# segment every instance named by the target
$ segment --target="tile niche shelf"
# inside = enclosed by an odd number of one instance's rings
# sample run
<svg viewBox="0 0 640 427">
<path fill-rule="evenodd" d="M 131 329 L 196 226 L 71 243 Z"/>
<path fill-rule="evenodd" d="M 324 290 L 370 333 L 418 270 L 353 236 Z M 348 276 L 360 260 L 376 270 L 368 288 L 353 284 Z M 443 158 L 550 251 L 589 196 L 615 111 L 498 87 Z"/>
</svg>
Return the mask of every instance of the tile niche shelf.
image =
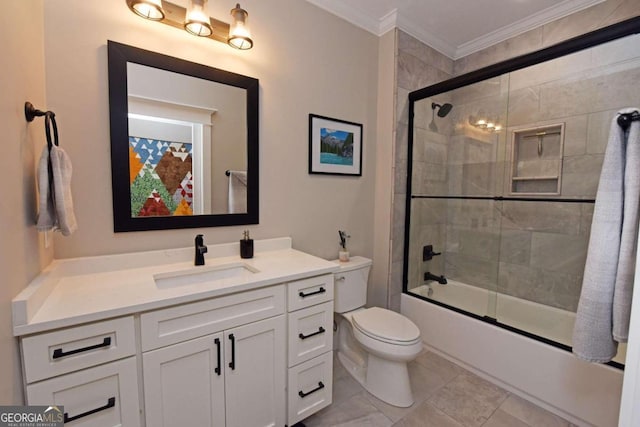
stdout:
<svg viewBox="0 0 640 427">
<path fill-rule="evenodd" d="M 515 195 L 560 195 L 564 136 L 564 123 L 514 130 L 512 134 L 510 194 Z"/>
</svg>

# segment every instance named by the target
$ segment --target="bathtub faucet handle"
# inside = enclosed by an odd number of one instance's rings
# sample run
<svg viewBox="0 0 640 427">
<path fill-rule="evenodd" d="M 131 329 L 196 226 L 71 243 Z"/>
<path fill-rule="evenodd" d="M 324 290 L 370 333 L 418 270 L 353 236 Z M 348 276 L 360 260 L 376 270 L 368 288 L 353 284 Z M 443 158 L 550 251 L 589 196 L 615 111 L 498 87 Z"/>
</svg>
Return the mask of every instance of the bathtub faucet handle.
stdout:
<svg viewBox="0 0 640 427">
<path fill-rule="evenodd" d="M 432 259 L 435 256 L 441 255 L 441 252 L 434 252 L 433 247 L 433 245 L 427 245 L 423 247 L 423 261 L 428 261 Z"/>
</svg>

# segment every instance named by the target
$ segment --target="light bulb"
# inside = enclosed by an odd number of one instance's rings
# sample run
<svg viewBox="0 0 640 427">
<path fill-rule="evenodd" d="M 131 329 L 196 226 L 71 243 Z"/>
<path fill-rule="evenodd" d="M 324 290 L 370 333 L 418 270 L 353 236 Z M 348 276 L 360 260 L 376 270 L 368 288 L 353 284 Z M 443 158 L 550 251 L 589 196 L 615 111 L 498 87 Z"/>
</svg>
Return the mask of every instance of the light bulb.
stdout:
<svg viewBox="0 0 640 427">
<path fill-rule="evenodd" d="M 228 44 L 233 47 L 238 49 L 245 50 L 252 48 L 253 44 L 250 31 L 246 24 L 246 20 L 248 13 L 240 7 L 239 2 L 235 8 L 231 10 L 231 15 L 233 19 L 230 27 L 228 40 Z"/>
<path fill-rule="evenodd" d="M 212 34 L 212 30 L 209 18 L 204 11 L 206 0 L 192 0 L 191 5 L 187 12 L 184 26 L 185 30 L 194 35 L 203 37 L 207 37 Z"/>
<path fill-rule="evenodd" d="M 139 16 L 146 19 L 158 21 L 164 19 L 165 15 L 163 10 L 161 0 L 137 0 L 137 1 L 129 3 L 131 10 Z"/>
</svg>

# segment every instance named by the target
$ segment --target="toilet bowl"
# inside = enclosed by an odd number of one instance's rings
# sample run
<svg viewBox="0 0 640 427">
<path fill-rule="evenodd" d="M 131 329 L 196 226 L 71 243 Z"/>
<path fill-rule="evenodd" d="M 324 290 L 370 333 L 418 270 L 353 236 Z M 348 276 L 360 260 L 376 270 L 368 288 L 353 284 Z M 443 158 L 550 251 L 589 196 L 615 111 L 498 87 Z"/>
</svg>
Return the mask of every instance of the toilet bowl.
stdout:
<svg viewBox="0 0 640 427">
<path fill-rule="evenodd" d="M 378 307 L 364 308 L 366 300 L 366 287 L 371 260 L 360 257 L 352 257 L 349 262 L 340 263 L 340 271 L 335 274 L 334 309 L 339 320 L 337 351 L 339 360 L 350 374 L 368 391 L 381 400 L 394 406 L 405 407 L 411 406 L 414 402 L 410 384 L 407 363 L 415 359 L 422 350 L 422 343 L 418 327 L 409 319 L 398 313 Z"/>
</svg>

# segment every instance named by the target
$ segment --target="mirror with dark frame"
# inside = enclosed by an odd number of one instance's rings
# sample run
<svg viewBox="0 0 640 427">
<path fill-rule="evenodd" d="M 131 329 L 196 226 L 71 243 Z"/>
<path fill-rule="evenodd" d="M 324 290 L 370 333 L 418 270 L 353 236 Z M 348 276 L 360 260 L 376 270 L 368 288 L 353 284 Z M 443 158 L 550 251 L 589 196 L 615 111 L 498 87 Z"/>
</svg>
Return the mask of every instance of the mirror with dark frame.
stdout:
<svg viewBox="0 0 640 427">
<path fill-rule="evenodd" d="M 108 41 L 108 56 L 112 182 L 114 225 L 115 232 L 257 224 L 259 216 L 258 203 L 258 99 L 259 83 L 257 79 L 118 43 Z"/>
</svg>

